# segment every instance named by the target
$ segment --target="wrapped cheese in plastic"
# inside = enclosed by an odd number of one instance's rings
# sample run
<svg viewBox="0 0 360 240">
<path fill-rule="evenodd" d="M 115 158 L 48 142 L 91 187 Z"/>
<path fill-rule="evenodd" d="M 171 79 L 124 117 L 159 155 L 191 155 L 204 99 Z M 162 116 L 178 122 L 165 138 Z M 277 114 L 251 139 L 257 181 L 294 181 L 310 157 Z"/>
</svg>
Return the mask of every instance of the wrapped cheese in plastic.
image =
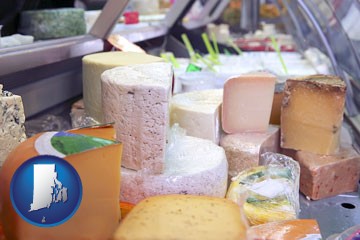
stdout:
<svg viewBox="0 0 360 240">
<path fill-rule="evenodd" d="M 291 158 L 280 154 L 267 152 L 261 155 L 260 160 L 261 166 L 253 167 L 240 172 L 237 176 L 233 178 L 226 197 L 234 201 L 244 208 L 244 211 L 251 225 L 256 225 L 274 221 L 296 219 L 299 212 L 299 182 L 300 168 L 298 163 Z"/>
</svg>

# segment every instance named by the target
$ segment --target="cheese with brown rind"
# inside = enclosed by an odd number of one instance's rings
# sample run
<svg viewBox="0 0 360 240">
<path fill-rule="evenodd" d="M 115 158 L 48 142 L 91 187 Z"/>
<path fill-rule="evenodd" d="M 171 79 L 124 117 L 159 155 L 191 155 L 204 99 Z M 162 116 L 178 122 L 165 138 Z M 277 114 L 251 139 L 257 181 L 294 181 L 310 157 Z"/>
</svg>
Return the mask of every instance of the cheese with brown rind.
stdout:
<svg viewBox="0 0 360 240">
<path fill-rule="evenodd" d="M 296 79 L 290 79 L 286 81 L 281 113 L 281 147 L 298 150 L 302 150 L 319 154 L 333 154 L 339 149 L 340 134 L 340 130 L 343 119 L 346 85 L 340 78 L 334 76 L 318 75 L 305 77 Z"/>
<path fill-rule="evenodd" d="M 335 196 L 339 194 L 357 191 L 358 183 L 360 176 L 360 155 L 354 150 L 352 146 L 343 147 L 342 145 L 338 153 L 331 155 L 318 155 L 313 153 L 302 151 L 296 152 L 295 159 L 299 162 L 301 170 L 300 181 L 300 191 L 305 195 L 314 200 L 322 199 L 328 197 Z"/>
<path fill-rule="evenodd" d="M 246 231 L 248 227 L 241 209 L 234 203 L 226 199 L 202 196 L 182 195 L 168 195 L 164 196 L 159 196 L 148 198 L 137 204 L 122 222 L 114 234 L 112 240 L 126 240 L 130 239 L 147 240 L 164 240 L 175 239 L 198 240 L 233 240 L 246 239 Z"/>
</svg>

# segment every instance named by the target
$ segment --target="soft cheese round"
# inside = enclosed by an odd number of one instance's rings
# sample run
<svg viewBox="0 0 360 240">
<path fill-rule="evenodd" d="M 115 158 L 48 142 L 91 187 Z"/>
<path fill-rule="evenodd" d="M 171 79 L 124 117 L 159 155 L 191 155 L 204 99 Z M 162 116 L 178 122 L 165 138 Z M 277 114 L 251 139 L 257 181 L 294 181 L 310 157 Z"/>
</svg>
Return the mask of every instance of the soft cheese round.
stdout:
<svg viewBox="0 0 360 240">
<path fill-rule="evenodd" d="M 135 171 L 124 168 L 121 171 L 121 185 L 120 200 L 136 204 L 144 198 L 157 195 L 174 194 L 181 194 L 202 195 L 218 197 L 224 197 L 227 189 L 228 171 L 228 166 L 224 150 L 220 147 L 208 140 L 187 136 L 179 136 L 174 146 L 168 147 L 165 163 L 165 169 L 162 174 L 154 175 L 145 174 L 143 171 Z"/>
</svg>

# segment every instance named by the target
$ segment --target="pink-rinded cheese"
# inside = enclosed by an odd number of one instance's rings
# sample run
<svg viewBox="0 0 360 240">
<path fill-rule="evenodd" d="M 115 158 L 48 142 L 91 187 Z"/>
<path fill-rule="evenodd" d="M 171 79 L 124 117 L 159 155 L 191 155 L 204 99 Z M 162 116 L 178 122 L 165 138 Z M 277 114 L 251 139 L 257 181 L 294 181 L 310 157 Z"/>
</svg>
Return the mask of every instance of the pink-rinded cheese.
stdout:
<svg viewBox="0 0 360 240">
<path fill-rule="evenodd" d="M 316 200 L 337 195 L 343 193 L 356 191 L 358 182 L 360 177 L 360 155 L 349 145 L 347 146 L 342 146 L 338 152 L 332 155 L 320 155 L 303 151 L 296 152 L 295 159 L 299 162 L 301 170 L 300 181 L 300 191 L 311 199 Z"/>
<path fill-rule="evenodd" d="M 222 125 L 223 129 L 226 133 L 253 132 L 264 132 L 268 129 L 273 99 L 276 78 L 274 75 L 264 72 L 258 72 L 256 73 L 246 74 L 231 78 L 226 81 L 224 85 L 222 116 Z"/>
<path fill-rule="evenodd" d="M 229 166 L 229 175 L 233 177 L 238 175 L 238 173 L 248 168 L 254 167 L 259 165 L 259 161 L 261 153 L 270 152 L 278 153 L 280 148 L 279 145 L 280 131 L 279 127 L 271 124 L 266 132 L 246 133 L 228 134 L 224 134 L 221 139 L 220 144 L 223 147 L 225 151 Z"/>
</svg>

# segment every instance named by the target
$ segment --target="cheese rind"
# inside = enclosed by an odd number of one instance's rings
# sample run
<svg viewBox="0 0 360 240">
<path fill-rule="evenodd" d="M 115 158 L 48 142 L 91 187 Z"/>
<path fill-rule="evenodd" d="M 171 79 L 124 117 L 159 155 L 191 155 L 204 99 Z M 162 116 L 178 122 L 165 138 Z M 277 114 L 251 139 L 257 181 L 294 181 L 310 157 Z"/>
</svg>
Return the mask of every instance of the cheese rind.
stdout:
<svg viewBox="0 0 360 240">
<path fill-rule="evenodd" d="M 345 99 L 346 84 L 339 78 L 334 76 L 318 75 L 314 75 L 297 79 L 288 79 L 285 85 L 284 96 L 281 113 L 281 147 L 312 152 L 319 154 L 333 154 L 339 149 L 340 131 L 343 118 Z"/>
<path fill-rule="evenodd" d="M 140 170 L 154 174 L 162 173 L 164 168 L 166 141 L 166 136 L 169 125 L 169 115 L 172 80 L 173 73 L 171 64 L 167 63 L 151 63 L 147 64 L 119 67 L 105 71 L 102 75 L 102 99 L 104 118 L 106 122 L 115 122 L 115 126 L 117 134 L 117 139 L 124 144 L 124 148 L 122 162 L 123 167 L 135 170 Z"/>
<path fill-rule="evenodd" d="M 173 96 L 171 100 L 170 125 L 177 123 L 186 130 L 187 135 L 210 140 L 219 145 L 220 137 L 220 129 L 221 123 L 220 119 L 222 98 L 223 98 L 223 91 L 220 89 L 214 89 L 215 90 L 192 91 L 194 92 L 181 93 Z"/>
<path fill-rule="evenodd" d="M 350 146 L 343 147 L 342 145 L 338 153 L 331 155 L 320 155 L 303 151 L 296 152 L 295 159 L 299 162 L 301 170 L 300 183 L 300 191 L 310 198 L 314 200 L 322 199 L 344 193 L 356 191 L 360 177 L 360 155 Z"/>
<path fill-rule="evenodd" d="M 268 127 L 274 93 L 276 77 L 274 75 L 263 72 L 257 72 L 259 73 L 246 74 L 231 78 L 226 81 L 224 85 L 224 94 L 222 110 L 222 127 L 225 132 L 230 134 L 232 133 L 247 132 L 266 131 Z"/>
<path fill-rule="evenodd" d="M 120 66 L 125 66 L 137 64 L 141 64 L 157 62 L 161 62 L 165 61 L 161 58 L 141 53 L 129 52 L 121 52 L 117 51 L 115 52 L 106 52 L 91 54 L 86 56 L 82 58 L 83 72 L 83 94 L 85 109 L 87 114 L 94 119 L 99 122 L 103 122 L 102 100 L 101 89 L 101 74 L 106 70 Z"/>
<path fill-rule="evenodd" d="M 129 202 L 135 204 L 147 197 L 156 195 L 173 194 L 183 194 L 202 195 L 218 197 L 224 197 L 227 189 L 228 171 L 228 166 L 224 150 L 220 147 L 208 140 L 187 136 L 178 136 L 173 146 L 168 146 L 164 172 L 156 175 L 148 174 L 141 171 L 135 171 L 122 168 L 122 176 L 120 197 L 121 201 Z"/>
<path fill-rule="evenodd" d="M 278 126 L 270 125 L 267 132 L 244 133 L 230 134 L 228 135 L 224 134 L 221 139 L 220 144 L 224 149 L 225 151 L 229 166 L 229 174 L 232 178 L 237 175 L 242 171 L 248 168 L 254 167 L 259 165 L 260 155 L 266 152 L 279 152 L 279 144 L 280 130 Z"/>
<path fill-rule="evenodd" d="M 31 224 L 20 217 L 16 212 L 10 200 L 10 183 L 13 175 L 20 165 L 30 158 L 39 155 L 34 146 L 41 133 L 21 143 L 9 156 L 0 173 L 0 216 L 4 232 L 7 239 L 29 240 L 48 239 L 78 239 L 101 240 L 110 238 L 118 225 L 120 218 L 119 200 L 120 186 L 121 143 L 116 143 L 104 147 L 66 156 L 64 159 L 72 165 L 79 175 L 82 185 L 82 198 L 79 208 L 71 218 L 62 224 L 52 227 L 38 227 Z M 104 133 L 99 129 L 90 134 L 91 136 L 100 137 L 104 135 L 108 140 L 110 135 L 115 132 L 110 129 L 106 128 Z M 80 133 L 87 133 L 92 132 L 91 129 L 81 129 Z M 75 129 L 71 133 L 77 133 Z"/>
<path fill-rule="evenodd" d="M 25 117 L 22 99 L 21 96 L 15 95 L 11 93 L 6 91 L 2 91 L 2 85 L 0 85 L 0 99 L 1 103 L 0 110 L 0 124 L 1 128 L 0 133 L 0 169 L 7 157 L 10 152 L 18 145 L 22 142 L 26 140 L 25 129 L 24 122 L 25 124 Z"/>
<path fill-rule="evenodd" d="M 197 240 L 202 239 L 215 240 L 219 239 L 230 240 L 246 239 L 246 230 L 248 226 L 241 210 L 237 205 L 226 199 L 207 197 L 203 196 L 181 195 L 168 195 L 166 196 L 159 196 L 148 198 L 137 204 L 122 222 L 112 238 L 115 240 L 136 239 L 149 240 L 159 240 L 178 239 Z"/>
</svg>

